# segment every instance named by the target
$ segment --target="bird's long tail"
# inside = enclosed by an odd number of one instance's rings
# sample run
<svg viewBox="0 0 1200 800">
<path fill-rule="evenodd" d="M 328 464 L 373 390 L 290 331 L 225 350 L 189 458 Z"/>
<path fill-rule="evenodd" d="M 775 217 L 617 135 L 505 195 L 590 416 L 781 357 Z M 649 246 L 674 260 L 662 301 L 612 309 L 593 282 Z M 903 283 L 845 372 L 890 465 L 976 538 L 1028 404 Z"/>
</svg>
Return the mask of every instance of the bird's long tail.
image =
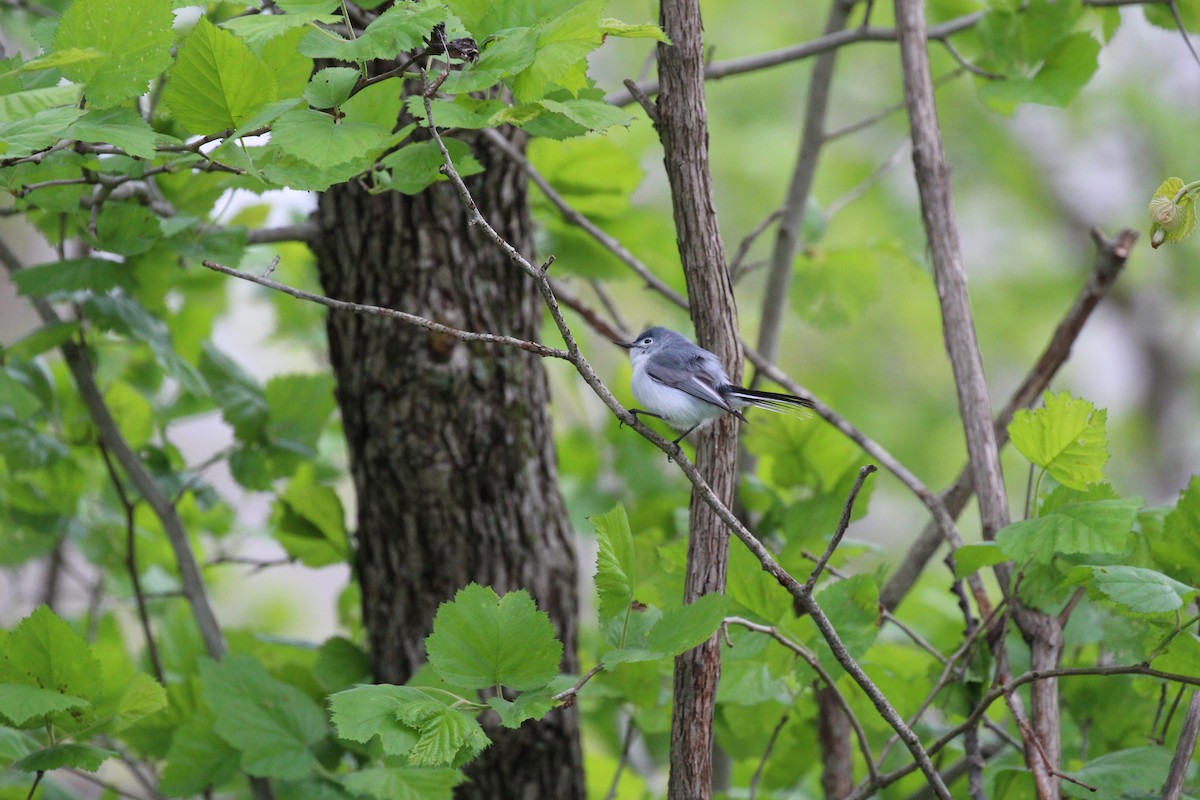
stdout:
<svg viewBox="0 0 1200 800">
<path fill-rule="evenodd" d="M 778 413 L 797 413 L 801 416 L 811 416 L 809 410 L 814 408 L 814 403 L 808 399 L 789 394 L 756 390 L 740 387 L 729 386 L 724 393 L 728 397 L 742 403 Z"/>
</svg>

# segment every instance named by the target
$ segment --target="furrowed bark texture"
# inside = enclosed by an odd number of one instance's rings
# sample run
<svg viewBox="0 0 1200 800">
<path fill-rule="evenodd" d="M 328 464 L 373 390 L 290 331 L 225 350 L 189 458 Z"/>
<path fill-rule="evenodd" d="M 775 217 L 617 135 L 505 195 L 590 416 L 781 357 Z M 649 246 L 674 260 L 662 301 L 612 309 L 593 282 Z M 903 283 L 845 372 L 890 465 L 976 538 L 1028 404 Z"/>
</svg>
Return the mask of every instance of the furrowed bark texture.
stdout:
<svg viewBox="0 0 1200 800">
<path fill-rule="evenodd" d="M 971 475 L 980 509 L 983 536 L 989 540 L 1010 521 L 987 388 L 972 318 L 952 197 L 950 176 L 941 141 L 927 51 L 927 33 L 922 0 L 895 0 L 896 22 L 904 80 L 906 104 L 911 126 L 914 165 L 942 315 L 946 348 L 951 361 L 967 443 Z M 1045 680 L 1031 687 L 1034 731 L 1042 747 L 1027 742 L 1026 755 L 1041 800 L 1058 798 L 1058 780 L 1054 773 L 1060 760 L 1058 689 L 1056 680 Z M 1030 645 L 1032 668 L 1040 670 L 1055 669 L 1062 658 L 1062 629 L 1056 618 L 1021 606 L 1014 601 L 1014 616 L 1024 639 Z M 995 571 L 1002 587 L 1009 584 L 1009 569 L 1002 564 Z M 1048 766 L 1040 756 L 1043 751 L 1051 762 Z"/>
<path fill-rule="evenodd" d="M 362 588 L 362 609 L 377 681 L 403 683 L 425 659 L 423 639 L 430 632 L 437 607 L 470 581 L 492 586 L 500 593 L 525 587 L 552 618 L 565 647 L 563 670 L 576 670 L 576 565 L 567 514 L 558 491 L 545 374 L 539 357 L 512 348 L 464 342 L 375 316 L 331 311 L 326 325 L 358 502 L 357 569 Z M 315 216 L 321 233 L 314 246 L 325 292 L 335 298 L 407 310 L 459 328 L 536 339 L 544 310 L 534 283 L 468 220 L 460 199 L 448 184 L 438 184 L 412 197 L 391 192 L 373 196 L 349 183 L 323 193 Z M 489 726 L 494 743 L 467 771 L 472 781 L 459 788 L 455 797 L 482 800 L 584 798 L 583 773 L 575 708 L 515 731 Z M 474 148 L 487 171 L 467 181 L 484 216 L 519 250 L 532 252 L 532 230 L 524 178 L 514 163 L 478 140 Z"/>
<path fill-rule="evenodd" d="M 741 383 L 742 364 L 735 302 L 717 222 L 708 156 L 707 114 L 704 93 L 702 25 L 698 0 L 664 0 L 660 7 L 660 24 L 674 44 L 657 48 L 661 90 L 657 102 L 659 135 L 663 145 L 665 167 L 671 187 L 675 227 L 698 343 L 718 355 L 735 383 Z M 675 800 L 704 800 L 712 796 L 712 721 L 721 664 L 717 635 L 676 659 L 668 798 Z M 685 584 L 685 602 L 690 602 L 703 594 L 724 591 L 728 560 L 729 531 L 710 507 L 693 492 L 690 508 L 688 563 Z M 736 420 L 727 416 L 700 434 L 697 459 L 699 471 L 726 506 L 733 505 L 736 480 L 737 440 Z"/>
<path fill-rule="evenodd" d="M 854 790 L 852 732 L 850 722 L 837 700 L 835 690 L 823 685 L 816 689 L 818 705 L 817 727 L 823 765 L 821 780 L 821 785 L 826 800 L 838 800 L 849 795 Z"/>
</svg>

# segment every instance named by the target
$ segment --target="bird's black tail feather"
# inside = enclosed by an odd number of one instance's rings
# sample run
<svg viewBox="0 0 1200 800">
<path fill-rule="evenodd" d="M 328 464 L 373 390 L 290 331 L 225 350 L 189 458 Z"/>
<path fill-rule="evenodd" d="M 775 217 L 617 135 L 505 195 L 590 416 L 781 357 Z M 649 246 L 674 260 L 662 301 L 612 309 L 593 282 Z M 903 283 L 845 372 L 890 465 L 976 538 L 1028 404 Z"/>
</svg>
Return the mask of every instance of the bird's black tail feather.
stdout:
<svg viewBox="0 0 1200 800">
<path fill-rule="evenodd" d="M 814 403 L 808 399 L 789 394 L 756 390 L 740 387 L 728 386 L 722 393 L 728 397 L 737 399 L 746 404 L 780 413 L 815 408 Z"/>
</svg>

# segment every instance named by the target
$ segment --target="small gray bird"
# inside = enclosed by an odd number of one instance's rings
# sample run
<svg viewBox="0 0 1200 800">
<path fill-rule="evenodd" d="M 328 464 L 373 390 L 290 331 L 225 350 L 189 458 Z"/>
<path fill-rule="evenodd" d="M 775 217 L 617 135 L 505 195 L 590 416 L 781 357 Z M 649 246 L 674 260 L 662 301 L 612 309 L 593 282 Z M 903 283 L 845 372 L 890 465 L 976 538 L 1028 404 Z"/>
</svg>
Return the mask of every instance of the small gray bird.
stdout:
<svg viewBox="0 0 1200 800">
<path fill-rule="evenodd" d="M 613 342 L 630 351 L 633 370 L 631 386 L 635 398 L 645 409 L 630 409 L 633 414 L 645 413 L 662 419 L 675 429 L 685 431 L 672 442 L 677 444 L 692 431 L 728 413 L 746 422 L 741 409 L 754 406 L 777 412 L 814 408 L 812 401 L 794 395 L 753 390 L 731 384 L 726 371 L 716 355 L 698 346 L 682 334 L 656 325 L 644 331 L 631 343 Z"/>
</svg>

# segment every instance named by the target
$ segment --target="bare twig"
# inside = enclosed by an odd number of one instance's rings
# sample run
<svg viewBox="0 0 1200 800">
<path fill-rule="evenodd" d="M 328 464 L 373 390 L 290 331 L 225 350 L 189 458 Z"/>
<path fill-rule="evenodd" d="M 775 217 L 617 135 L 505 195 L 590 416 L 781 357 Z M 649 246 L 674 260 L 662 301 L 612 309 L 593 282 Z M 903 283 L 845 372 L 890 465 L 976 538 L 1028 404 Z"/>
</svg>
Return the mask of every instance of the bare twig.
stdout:
<svg viewBox="0 0 1200 800">
<path fill-rule="evenodd" d="M 1200 731 L 1200 691 L 1193 692 L 1173 758 L 1162 792 L 1162 800 L 1179 800 Z"/>
<path fill-rule="evenodd" d="M 737 282 L 743 271 L 744 260 L 753 245 L 772 223 L 779 219 L 784 209 L 780 208 L 772 212 L 741 240 L 733 258 L 729 263 L 729 270 L 732 281 Z"/>
<path fill-rule="evenodd" d="M 861 467 L 855 482 L 844 505 L 842 514 L 836 529 L 825 551 L 819 558 L 804 585 L 805 591 L 811 594 L 822 572 L 848 528 L 855 501 L 867 477 L 878 470 L 876 466 L 871 464 Z"/>
<path fill-rule="evenodd" d="M 751 778 L 749 786 L 749 800 L 753 800 L 757 797 L 758 785 L 760 781 L 768 759 L 774 747 L 779 735 L 789 719 L 789 714 L 785 712 L 774 727 L 769 737 L 763 753 Z"/>
<path fill-rule="evenodd" d="M 621 752 L 611 785 L 603 800 L 615 800 L 623 772 L 628 762 L 630 750 L 636 729 L 635 723 L 636 717 L 630 713 L 626 726 L 626 730 L 623 738 Z"/>
<path fill-rule="evenodd" d="M 589 681 L 604 668 L 603 664 L 598 663 L 587 672 L 571 687 L 554 695 L 552 699 L 555 703 L 569 706 L 574 703 L 579 692 L 583 687 Z"/>
</svg>

